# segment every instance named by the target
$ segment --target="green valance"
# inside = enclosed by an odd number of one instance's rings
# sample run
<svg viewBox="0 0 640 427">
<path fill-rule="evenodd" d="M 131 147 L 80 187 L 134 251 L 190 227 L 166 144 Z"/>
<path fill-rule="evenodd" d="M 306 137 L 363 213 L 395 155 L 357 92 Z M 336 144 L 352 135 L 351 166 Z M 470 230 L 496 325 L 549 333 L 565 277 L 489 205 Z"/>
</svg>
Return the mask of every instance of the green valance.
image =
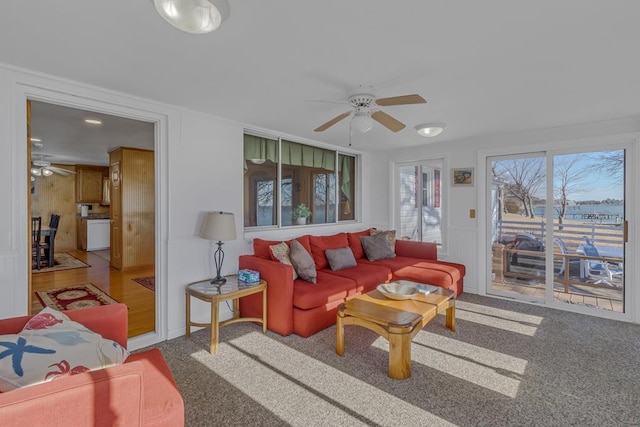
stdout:
<svg viewBox="0 0 640 427">
<path fill-rule="evenodd" d="M 335 171 L 335 151 L 310 146 L 286 140 L 282 140 L 281 146 L 282 152 L 282 165 L 310 167 L 311 168 L 320 168 L 331 171 Z M 278 159 L 278 141 L 266 138 L 244 134 L 244 158 L 245 162 L 244 169 L 247 170 L 247 162 L 258 163 L 266 161 L 277 163 Z"/>
<path fill-rule="evenodd" d="M 320 168 L 331 171 L 335 171 L 335 151 L 332 151 L 324 149 L 301 144 L 292 141 L 282 140 L 282 165 L 301 166 L 315 168 Z"/>
<path fill-rule="evenodd" d="M 263 162 L 267 160 L 277 164 L 278 158 L 278 141 L 270 139 L 244 134 L 244 157 L 245 161 L 244 170 L 247 171 L 247 161 L 255 163 Z"/>
</svg>

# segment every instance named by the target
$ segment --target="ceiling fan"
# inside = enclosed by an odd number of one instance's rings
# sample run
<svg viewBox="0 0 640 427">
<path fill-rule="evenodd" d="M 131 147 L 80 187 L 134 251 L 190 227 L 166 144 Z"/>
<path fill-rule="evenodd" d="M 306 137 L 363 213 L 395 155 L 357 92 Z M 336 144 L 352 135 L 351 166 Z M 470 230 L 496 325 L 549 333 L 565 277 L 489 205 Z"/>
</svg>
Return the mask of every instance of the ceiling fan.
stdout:
<svg viewBox="0 0 640 427">
<path fill-rule="evenodd" d="M 351 127 L 362 132 L 366 132 L 372 128 L 374 120 L 387 128 L 393 132 L 397 132 L 405 128 L 404 124 L 388 114 L 380 110 L 378 107 L 426 103 L 426 100 L 417 94 L 399 96 L 383 98 L 376 98 L 372 86 L 360 86 L 360 92 L 348 97 L 348 104 L 352 105 L 352 110 L 343 113 L 323 124 L 314 130 L 316 132 L 322 132 L 351 115 Z"/>
<path fill-rule="evenodd" d="M 42 158 L 32 160 L 31 175 L 36 177 L 43 176 L 50 176 L 54 173 L 58 174 L 62 176 L 68 176 L 72 174 L 76 174 L 77 172 L 57 167 L 51 165 L 51 162 L 45 160 Z"/>
</svg>

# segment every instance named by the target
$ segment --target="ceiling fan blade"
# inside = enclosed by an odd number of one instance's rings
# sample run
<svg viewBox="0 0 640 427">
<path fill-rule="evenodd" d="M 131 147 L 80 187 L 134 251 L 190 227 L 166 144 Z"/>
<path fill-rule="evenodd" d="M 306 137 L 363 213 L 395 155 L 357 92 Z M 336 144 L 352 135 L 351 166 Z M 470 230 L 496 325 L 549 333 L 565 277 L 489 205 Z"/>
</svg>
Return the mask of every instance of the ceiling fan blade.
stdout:
<svg viewBox="0 0 640 427">
<path fill-rule="evenodd" d="M 351 113 L 351 111 L 342 114 L 330 120 L 314 130 L 316 132 L 321 132 L 327 129 L 342 120 L 349 116 Z"/>
<path fill-rule="evenodd" d="M 386 127 L 393 132 L 397 132 L 405 128 L 405 125 L 391 116 L 381 111 L 377 111 L 373 113 L 372 112 L 371 116 L 374 120 Z"/>
<path fill-rule="evenodd" d="M 392 97 L 377 99 L 376 104 L 380 106 L 387 106 L 402 105 L 413 104 L 426 103 L 426 100 L 417 94 L 411 94 L 413 95 L 408 95 Z"/>
<path fill-rule="evenodd" d="M 55 173 L 59 174 L 63 176 L 68 176 L 72 174 L 76 174 L 76 172 L 74 171 L 69 170 L 52 166 L 47 167 L 47 169 L 48 169 Z"/>
</svg>

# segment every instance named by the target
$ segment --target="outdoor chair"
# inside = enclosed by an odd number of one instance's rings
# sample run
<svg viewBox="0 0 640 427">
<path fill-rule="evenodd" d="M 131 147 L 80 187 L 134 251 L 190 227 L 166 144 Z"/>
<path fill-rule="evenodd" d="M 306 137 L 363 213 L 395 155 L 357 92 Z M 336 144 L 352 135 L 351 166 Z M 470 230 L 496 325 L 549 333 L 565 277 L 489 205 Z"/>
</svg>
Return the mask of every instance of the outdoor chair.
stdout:
<svg viewBox="0 0 640 427">
<path fill-rule="evenodd" d="M 595 280 L 594 284 L 604 284 L 611 286 L 619 287 L 622 285 L 614 284 L 614 277 L 621 277 L 624 271 L 622 265 L 602 260 L 600 255 L 596 246 L 592 244 L 586 244 L 582 246 L 584 254 L 589 258 L 581 260 L 584 277 L 588 280 Z"/>
<path fill-rule="evenodd" d="M 562 255 L 562 261 L 560 265 L 559 269 L 557 273 L 559 275 L 564 275 L 565 269 L 569 268 L 569 273 L 571 273 L 571 266 L 574 265 L 578 266 L 577 268 L 579 269 L 580 262 L 580 258 L 571 258 L 565 255 L 572 253 L 568 249 L 565 243 L 559 236 L 555 241 L 556 246 L 559 248 Z"/>
</svg>

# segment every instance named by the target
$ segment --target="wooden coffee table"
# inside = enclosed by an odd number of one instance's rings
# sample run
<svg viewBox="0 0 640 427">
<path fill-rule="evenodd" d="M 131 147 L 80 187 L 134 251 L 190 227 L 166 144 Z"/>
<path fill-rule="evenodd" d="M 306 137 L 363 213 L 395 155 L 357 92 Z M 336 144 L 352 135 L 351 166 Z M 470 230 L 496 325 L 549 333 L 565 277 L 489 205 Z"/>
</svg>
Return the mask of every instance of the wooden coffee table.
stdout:
<svg viewBox="0 0 640 427">
<path fill-rule="evenodd" d="M 388 377 L 395 379 L 408 379 L 411 375 L 411 342 L 414 336 L 432 319 L 439 313 L 446 310 L 446 326 L 455 332 L 455 305 L 454 292 L 440 287 L 428 294 L 419 293 L 407 300 L 391 300 L 376 290 L 352 299 L 340 305 L 337 314 L 336 341 L 336 351 L 339 356 L 344 356 L 344 325 L 358 325 L 369 329 L 388 340 L 389 344 L 389 366 Z"/>
</svg>

